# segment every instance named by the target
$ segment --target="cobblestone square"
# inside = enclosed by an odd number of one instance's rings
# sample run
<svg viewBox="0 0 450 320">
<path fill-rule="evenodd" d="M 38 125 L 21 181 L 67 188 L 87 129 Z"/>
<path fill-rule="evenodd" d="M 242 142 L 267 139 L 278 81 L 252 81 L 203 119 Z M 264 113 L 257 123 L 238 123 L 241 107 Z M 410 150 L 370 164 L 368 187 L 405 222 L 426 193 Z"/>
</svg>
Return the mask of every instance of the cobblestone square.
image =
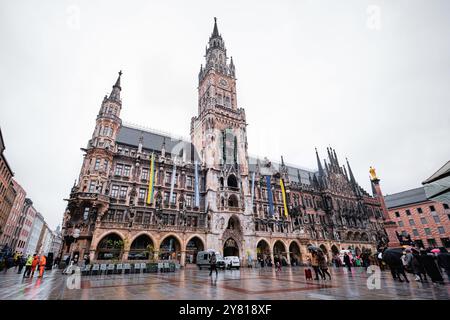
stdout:
<svg viewBox="0 0 450 320">
<path fill-rule="evenodd" d="M 197 300 L 294 300 L 298 299 L 331 300 L 384 300 L 423 300 L 448 300 L 450 296 L 450 287 L 448 281 L 443 285 L 436 285 L 430 282 L 426 283 L 415 282 L 410 275 L 410 283 L 400 283 L 393 280 L 389 271 L 381 271 L 381 289 L 368 289 L 367 280 L 370 275 L 365 272 L 364 268 L 354 268 L 350 274 L 344 269 L 331 268 L 332 280 L 305 280 L 303 267 L 288 267 L 277 273 L 274 269 L 248 269 L 219 271 L 218 276 L 209 277 L 209 270 L 199 270 L 193 267 L 188 267 L 179 271 L 170 273 L 81 276 L 81 289 L 69 289 L 67 285 L 68 276 L 61 274 L 61 270 L 53 270 L 46 273 L 43 278 L 24 279 L 12 269 L 5 273 L 0 274 L 0 300 L 7 300 L 115 300 L 176 300 L 180 299 Z"/>
</svg>

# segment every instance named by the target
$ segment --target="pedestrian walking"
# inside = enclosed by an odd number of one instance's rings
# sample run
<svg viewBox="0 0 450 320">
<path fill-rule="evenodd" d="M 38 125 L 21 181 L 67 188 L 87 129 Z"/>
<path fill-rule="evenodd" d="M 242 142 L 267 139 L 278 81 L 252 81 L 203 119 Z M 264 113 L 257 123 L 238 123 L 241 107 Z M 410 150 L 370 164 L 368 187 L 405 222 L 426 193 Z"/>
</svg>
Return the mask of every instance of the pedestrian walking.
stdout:
<svg viewBox="0 0 450 320">
<path fill-rule="evenodd" d="M 322 276 L 323 280 L 326 280 L 326 275 L 328 275 L 328 276 L 331 281 L 331 275 L 328 271 L 328 265 L 326 257 L 324 253 L 322 252 L 318 252 L 319 263 L 319 267 L 322 273 Z"/>
<path fill-rule="evenodd" d="M 279 260 L 276 262 L 276 272 L 281 272 L 281 264 Z"/>
<path fill-rule="evenodd" d="M 35 276 L 34 275 L 34 273 L 38 265 L 39 261 L 39 258 L 36 253 L 35 255 L 34 253 L 33 258 L 31 270 L 31 277 Z"/>
<path fill-rule="evenodd" d="M 46 259 L 45 255 L 42 254 L 39 260 L 39 278 L 42 278 L 43 276 L 46 265 Z"/>
<path fill-rule="evenodd" d="M 310 258 L 312 268 L 313 268 L 315 275 L 314 281 L 315 280 L 319 280 L 319 275 L 322 277 L 320 278 L 324 278 L 324 276 L 320 268 L 319 267 L 319 261 L 317 252 L 313 251 L 311 251 L 311 260 Z"/>
<path fill-rule="evenodd" d="M 25 266 L 25 271 L 23 276 L 27 278 L 29 277 L 31 272 L 32 264 L 34 257 L 30 255 L 29 255 L 26 261 Z"/>
<path fill-rule="evenodd" d="M 215 270 L 216 276 L 216 278 L 218 274 L 217 267 L 217 258 L 215 252 L 212 252 L 210 259 L 210 271 L 209 276 L 213 276 L 212 275 L 213 270 Z"/>
<path fill-rule="evenodd" d="M 350 257 L 347 253 L 347 252 L 344 253 L 344 257 L 343 259 L 346 266 L 349 272 L 351 272 L 351 262 Z"/>
</svg>

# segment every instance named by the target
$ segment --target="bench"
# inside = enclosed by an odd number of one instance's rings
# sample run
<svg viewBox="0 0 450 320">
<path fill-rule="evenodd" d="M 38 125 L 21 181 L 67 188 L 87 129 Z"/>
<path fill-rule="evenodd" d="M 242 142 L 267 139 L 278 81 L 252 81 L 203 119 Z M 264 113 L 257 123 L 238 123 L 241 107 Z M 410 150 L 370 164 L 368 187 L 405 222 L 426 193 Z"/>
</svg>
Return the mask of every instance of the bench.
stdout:
<svg viewBox="0 0 450 320">
<path fill-rule="evenodd" d="M 106 274 L 112 274 L 114 273 L 115 265 L 113 264 L 108 264 Z"/>
<path fill-rule="evenodd" d="M 99 274 L 100 266 L 99 264 L 94 264 L 92 267 L 91 274 L 93 275 L 97 275 Z"/>
</svg>

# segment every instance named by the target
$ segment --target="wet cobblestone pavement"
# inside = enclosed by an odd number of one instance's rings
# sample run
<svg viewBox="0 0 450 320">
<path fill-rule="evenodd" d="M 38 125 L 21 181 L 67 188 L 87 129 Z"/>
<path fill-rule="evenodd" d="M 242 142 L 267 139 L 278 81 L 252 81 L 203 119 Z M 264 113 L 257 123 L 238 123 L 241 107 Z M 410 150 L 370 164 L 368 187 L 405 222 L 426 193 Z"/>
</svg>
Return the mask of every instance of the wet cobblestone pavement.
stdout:
<svg viewBox="0 0 450 320">
<path fill-rule="evenodd" d="M 170 273 L 163 273 L 81 276 L 80 289 L 69 289 L 67 282 L 68 276 L 61 274 L 61 270 L 47 271 L 43 279 L 25 279 L 11 269 L 6 273 L 0 273 L 0 300 L 7 300 L 25 299 L 30 300 L 48 299 L 53 300 L 61 299 L 74 300 L 104 300 L 117 299 L 121 300 L 148 299 L 154 300 L 161 299 L 181 299 L 222 300 L 235 299 L 239 300 L 252 299 L 260 300 L 275 299 L 279 300 L 298 299 L 319 299 L 332 300 L 339 299 L 400 300 L 423 299 L 439 299 L 450 300 L 450 285 L 447 280 L 444 285 L 436 285 L 432 283 L 421 283 L 414 281 L 413 277 L 409 275 L 410 283 L 401 283 L 393 280 L 389 271 L 382 271 L 381 276 L 380 289 L 369 289 L 367 285 L 367 279 L 370 275 L 362 268 L 353 269 L 351 273 L 344 269 L 331 268 L 332 280 L 305 280 L 303 267 L 285 268 L 279 273 L 270 268 L 260 269 L 248 269 L 219 271 L 218 276 L 209 277 L 209 270 L 199 270 L 192 266 L 185 269 Z"/>
</svg>

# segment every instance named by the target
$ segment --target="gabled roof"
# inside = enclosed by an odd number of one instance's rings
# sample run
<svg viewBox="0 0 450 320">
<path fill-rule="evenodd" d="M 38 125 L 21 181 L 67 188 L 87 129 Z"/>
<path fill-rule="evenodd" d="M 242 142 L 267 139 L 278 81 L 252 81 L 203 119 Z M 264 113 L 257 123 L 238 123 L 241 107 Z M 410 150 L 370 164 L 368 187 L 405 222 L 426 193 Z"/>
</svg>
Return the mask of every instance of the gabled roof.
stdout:
<svg viewBox="0 0 450 320">
<path fill-rule="evenodd" d="M 417 188 L 386 196 L 384 197 L 386 205 L 388 209 L 423 202 L 428 200 L 423 187 Z"/>
</svg>

